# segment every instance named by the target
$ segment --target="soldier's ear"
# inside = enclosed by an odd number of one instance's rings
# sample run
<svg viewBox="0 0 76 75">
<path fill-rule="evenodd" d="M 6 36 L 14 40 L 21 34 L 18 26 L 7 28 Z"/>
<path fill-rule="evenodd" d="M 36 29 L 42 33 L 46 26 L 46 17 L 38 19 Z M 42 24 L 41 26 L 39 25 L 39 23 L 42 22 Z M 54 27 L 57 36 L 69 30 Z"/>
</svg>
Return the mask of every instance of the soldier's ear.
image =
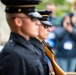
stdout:
<svg viewBox="0 0 76 75">
<path fill-rule="evenodd" d="M 14 20 L 15 25 L 17 26 L 21 26 L 22 24 L 22 20 L 19 18 L 17 16 Z"/>
</svg>

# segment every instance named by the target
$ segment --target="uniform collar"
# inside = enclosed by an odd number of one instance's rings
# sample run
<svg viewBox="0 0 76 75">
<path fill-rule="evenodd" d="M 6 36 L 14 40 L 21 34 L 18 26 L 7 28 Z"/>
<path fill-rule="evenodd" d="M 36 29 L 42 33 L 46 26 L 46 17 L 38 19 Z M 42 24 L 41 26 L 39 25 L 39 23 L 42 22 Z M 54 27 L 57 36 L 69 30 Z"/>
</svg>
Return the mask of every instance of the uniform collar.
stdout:
<svg viewBox="0 0 76 75">
<path fill-rule="evenodd" d="M 9 41 L 14 41 L 22 46 L 27 47 L 25 48 L 31 49 L 32 48 L 33 50 L 33 47 L 29 41 L 27 40 L 22 36 L 16 33 L 11 32 L 11 35 Z"/>
<path fill-rule="evenodd" d="M 33 45 L 39 48 L 44 51 L 44 49 L 42 43 L 43 42 L 41 42 L 36 38 L 31 38 L 30 41 Z"/>
</svg>

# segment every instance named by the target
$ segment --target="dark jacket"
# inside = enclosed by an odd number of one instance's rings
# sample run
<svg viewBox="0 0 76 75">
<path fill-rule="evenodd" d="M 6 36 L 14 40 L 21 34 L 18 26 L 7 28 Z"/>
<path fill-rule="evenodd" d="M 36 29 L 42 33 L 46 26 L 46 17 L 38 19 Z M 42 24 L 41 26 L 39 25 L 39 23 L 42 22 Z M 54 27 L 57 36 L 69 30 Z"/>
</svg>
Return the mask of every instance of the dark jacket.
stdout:
<svg viewBox="0 0 76 75">
<path fill-rule="evenodd" d="M 41 43 L 38 39 L 34 38 L 31 38 L 30 41 L 33 46 L 34 46 L 34 51 L 35 49 L 36 54 L 42 63 L 44 70 L 44 75 L 49 75 L 49 69 L 46 59 L 45 51 L 43 47 L 42 42 Z"/>
<path fill-rule="evenodd" d="M 56 46 L 57 50 L 56 57 L 65 58 L 76 58 L 76 28 L 74 26 L 73 28 L 73 32 L 71 33 L 69 33 L 66 29 L 62 27 L 59 27 L 54 31 L 55 35 L 56 39 L 55 37 L 56 41 Z M 68 45 L 67 46 L 67 44 L 68 44 Z"/>
<path fill-rule="evenodd" d="M 2 51 L 1 50 L 0 57 L 0 75 L 44 75 L 43 69 L 42 65 L 40 61 L 36 55 L 34 51 L 33 47 L 30 43 L 30 42 L 26 40 L 26 39 L 19 35 L 15 33 L 11 33 L 11 36 L 9 40 Z"/>
</svg>

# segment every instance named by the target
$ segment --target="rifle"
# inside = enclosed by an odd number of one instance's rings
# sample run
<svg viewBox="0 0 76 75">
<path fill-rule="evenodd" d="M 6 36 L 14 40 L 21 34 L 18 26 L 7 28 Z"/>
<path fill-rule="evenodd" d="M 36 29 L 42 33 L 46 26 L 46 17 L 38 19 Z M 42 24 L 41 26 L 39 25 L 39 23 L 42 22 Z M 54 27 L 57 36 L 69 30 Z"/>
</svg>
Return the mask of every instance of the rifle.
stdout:
<svg viewBox="0 0 76 75">
<path fill-rule="evenodd" d="M 43 45 L 45 50 L 45 54 L 47 55 L 50 60 L 55 73 L 55 75 L 66 75 L 66 74 L 58 65 L 55 61 L 53 52 L 52 52 L 51 47 L 48 42 L 47 44 L 45 41 L 43 41 Z"/>
</svg>

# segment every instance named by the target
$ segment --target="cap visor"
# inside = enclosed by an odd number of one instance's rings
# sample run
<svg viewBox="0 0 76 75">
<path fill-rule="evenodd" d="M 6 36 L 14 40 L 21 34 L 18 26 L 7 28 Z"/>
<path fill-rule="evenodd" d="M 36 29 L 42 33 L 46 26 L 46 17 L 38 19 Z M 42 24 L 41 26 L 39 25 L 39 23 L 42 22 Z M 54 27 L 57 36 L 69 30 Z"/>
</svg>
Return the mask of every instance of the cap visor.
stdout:
<svg viewBox="0 0 76 75">
<path fill-rule="evenodd" d="M 52 26 L 52 24 L 48 21 L 41 21 L 41 23 L 45 25 Z"/>
<path fill-rule="evenodd" d="M 42 16 L 37 12 L 31 12 L 27 14 L 29 15 L 29 16 L 38 18 L 42 18 Z"/>
</svg>

